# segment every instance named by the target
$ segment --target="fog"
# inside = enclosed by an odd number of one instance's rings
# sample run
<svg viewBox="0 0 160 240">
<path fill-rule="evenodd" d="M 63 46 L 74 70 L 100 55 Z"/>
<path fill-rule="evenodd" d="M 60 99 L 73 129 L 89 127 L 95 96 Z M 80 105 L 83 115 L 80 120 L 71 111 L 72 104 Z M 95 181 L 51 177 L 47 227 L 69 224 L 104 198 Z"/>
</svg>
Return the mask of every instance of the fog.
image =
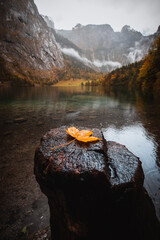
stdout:
<svg viewBox="0 0 160 240">
<path fill-rule="evenodd" d="M 129 49 L 129 53 L 126 57 L 128 58 L 129 63 L 133 63 L 137 61 L 140 61 L 147 53 L 149 49 L 149 45 L 146 46 L 144 41 L 144 44 L 142 41 L 144 40 L 137 42 L 135 42 L 135 46 Z M 152 40 L 153 39 L 150 39 L 150 45 Z"/>
<path fill-rule="evenodd" d="M 107 61 L 102 61 L 98 60 L 98 59 L 93 61 L 93 62 L 88 59 L 85 57 L 80 56 L 78 52 L 71 48 L 61 48 L 61 51 L 65 54 L 69 56 L 71 56 L 79 60 L 85 64 L 86 65 L 91 65 L 99 68 L 103 66 L 109 66 L 115 68 L 121 67 L 122 66 L 119 62 Z"/>
</svg>

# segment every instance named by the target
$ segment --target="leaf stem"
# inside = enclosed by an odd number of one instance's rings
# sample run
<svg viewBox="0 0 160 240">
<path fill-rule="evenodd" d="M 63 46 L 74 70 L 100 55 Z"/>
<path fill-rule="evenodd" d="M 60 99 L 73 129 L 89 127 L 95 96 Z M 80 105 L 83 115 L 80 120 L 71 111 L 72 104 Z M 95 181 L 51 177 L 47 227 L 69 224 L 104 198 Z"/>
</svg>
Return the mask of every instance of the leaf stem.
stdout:
<svg viewBox="0 0 160 240">
<path fill-rule="evenodd" d="M 60 147 L 68 145 L 77 139 L 73 139 L 73 140 L 64 144 L 51 148 L 50 150 L 53 150 Z"/>
</svg>

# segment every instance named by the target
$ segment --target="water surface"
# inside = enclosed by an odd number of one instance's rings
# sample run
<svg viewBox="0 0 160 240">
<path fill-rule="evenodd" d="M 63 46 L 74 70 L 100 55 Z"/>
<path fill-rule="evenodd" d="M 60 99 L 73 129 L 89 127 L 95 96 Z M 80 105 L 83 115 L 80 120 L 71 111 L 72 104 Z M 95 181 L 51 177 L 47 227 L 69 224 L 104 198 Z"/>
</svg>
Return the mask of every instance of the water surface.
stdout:
<svg viewBox="0 0 160 240">
<path fill-rule="evenodd" d="M 33 161 L 35 148 L 39 143 L 40 138 L 45 132 L 51 128 L 58 127 L 63 125 L 90 128 L 102 128 L 106 139 L 116 141 L 125 145 L 131 151 L 141 159 L 145 177 L 144 185 L 153 201 L 156 209 L 156 214 L 160 219 L 160 169 L 158 165 L 160 161 L 160 101 L 152 98 L 143 98 L 139 93 L 134 94 L 113 92 L 106 92 L 103 88 L 67 87 L 29 88 L 25 87 L 17 88 L 8 87 L 4 88 L 0 87 L 0 108 L 1 150 L 0 171 L 1 177 L 0 186 L 2 190 L 2 204 L 1 206 L 3 214 L 3 228 L 7 229 L 7 223 L 12 219 L 11 223 L 14 230 L 18 232 L 22 226 L 27 225 L 30 232 L 44 226 L 47 220 L 44 221 L 44 225 L 42 219 L 47 219 L 49 210 L 45 209 L 44 215 L 44 205 L 47 204 L 42 196 L 33 174 Z M 23 118 L 24 121 L 17 123 L 16 118 Z M 16 214 L 17 216 L 13 222 L 13 215 Z M 15 208 L 15 214 L 11 209 Z M 17 219 L 21 216 L 21 222 Z M 33 211 L 28 213 L 32 207 Z M 29 221 L 34 223 L 29 225 Z"/>
</svg>

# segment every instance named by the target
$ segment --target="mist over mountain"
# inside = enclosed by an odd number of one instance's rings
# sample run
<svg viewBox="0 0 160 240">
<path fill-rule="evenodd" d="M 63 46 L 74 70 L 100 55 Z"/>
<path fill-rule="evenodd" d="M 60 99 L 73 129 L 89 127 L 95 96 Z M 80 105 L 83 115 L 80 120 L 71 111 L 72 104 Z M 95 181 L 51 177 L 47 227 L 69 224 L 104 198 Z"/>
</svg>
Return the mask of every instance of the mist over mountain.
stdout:
<svg viewBox="0 0 160 240">
<path fill-rule="evenodd" d="M 122 28 L 121 32 L 115 32 L 109 24 L 98 25 L 94 25 L 90 24 L 85 26 L 78 24 L 71 30 L 56 30 L 57 34 L 62 36 L 72 42 L 83 51 L 83 58 L 87 59 L 95 66 L 99 68 L 100 71 L 110 71 L 118 67 L 141 60 L 147 53 L 149 48 L 151 44 L 155 38 L 160 32 L 158 28 L 157 33 L 148 36 L 144 36 L 139 32 L 131 28 L 130 26 L 126 25 Z M 65 50 L 66 54 L 73 54 L 73 51 L 69 50 L 67 51 Z"/>
<path fill-rule="evenodd" d="M 143 94 L 148 95 L 155 95 L 155 96 L 160 93 L 160 36 L 158 36 L 153 42 L 150 48 L 148 53 L 143 60 L 130 64 L 119 69 L 117 69 L 109 73 L 104 77 L 104 82 L 102 83 L 108 87 L 106 88 L 112 88 L 117 89 L 115 88 L 130 90 L 137 89 L 143 92 Z"/>
<path fill-rule="evenodd" d="M 49 16 L 44 16 L 42 15 L 43 18 L 46 22 L 48 26 L 52 31 L 59 46 L 62 52 L 65 56 L 67 56 L 72 57 L 68 59 L 71 59 L 76 58 L 77 60 L 81 62 L 80 65 L 80 67 L 82 63 L 89 67 L 90 68 L 94 69 L 96 71 L 100 71 L 104 72 L 106 71 L 110 71 L 114 69 L 118 68 L 122 66 L 120 62 L 116 61 L 106 60 L 93 59 L 89 56 L 90 54 L 89 52 L 81 48 L 74 43 L 72 41 L 58 33 L 58 31 L 54 29 L 54 24 L 53 20 L 48 17 Z"/>
</svg>

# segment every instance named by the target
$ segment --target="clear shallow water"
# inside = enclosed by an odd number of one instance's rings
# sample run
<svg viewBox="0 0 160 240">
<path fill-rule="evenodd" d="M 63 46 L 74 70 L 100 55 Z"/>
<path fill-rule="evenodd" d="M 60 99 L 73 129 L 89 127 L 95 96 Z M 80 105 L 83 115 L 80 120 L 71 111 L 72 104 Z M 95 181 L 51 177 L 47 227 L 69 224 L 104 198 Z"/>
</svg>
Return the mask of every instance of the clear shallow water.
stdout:
<svg viewBox="0 0 160 240">
<path fill-rule="evenodd" d="M 160 220 L 160 169 L 157 164 L 160 160 L 160 101 L 152 99 L 146 99 L 137 93 L 132 95 L 127 93 L 107 92 L 100 88 L 65 87 L 35 88 L 14 88 L 8 87 L 4 88 L 0 87 L 0 126 L 2 134 L 1 145 L 3 151 L 8 148 L 8 144 L 10 145 L 19 144 L 24 135 L 34 141 L 33 148 L 34 149 L 41 136 L 49 129 L 63 125 L 74 126 L 82 126 L 86 128 L 102 128 L 106 139 L 116 141 L 124 145 L 137 156 L 140 158 L 145 175 L 145 180 L 144 185 L 153 201 L 155 206 L 157 215 Z M 26 121 L 18 124 L 14 122 L 15 118 L 24 117 Z M 5 169 L 5 159 L 0 163 L 2 169 Z M 4 136 L 7 141 L 4 141 Z M 24 145 L 26 140 L 24 139 Z"/>
</svg>

